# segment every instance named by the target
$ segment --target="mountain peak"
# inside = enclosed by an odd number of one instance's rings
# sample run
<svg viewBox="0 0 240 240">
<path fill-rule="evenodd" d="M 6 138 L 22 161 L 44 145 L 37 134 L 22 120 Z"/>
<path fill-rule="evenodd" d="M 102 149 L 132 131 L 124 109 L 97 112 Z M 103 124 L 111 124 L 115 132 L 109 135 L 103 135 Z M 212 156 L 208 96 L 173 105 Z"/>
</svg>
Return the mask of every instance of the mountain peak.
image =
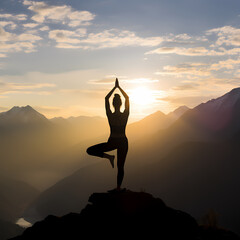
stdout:
<svg viewBox="0 0 240 240">
<path fill-rule="evenodd" d="M 183 106 L 180 106 L 173 111 L 172 113 L 179 114 L 183 114 L 181 113 L 185 112 L 190 109 L 190 108 L 185 105 L 181 105 Z"/>
<path fill-rule="evenodd" d="M 181 106 L 177 108 L 173 111 L 168 114 L 169 117 L 175 120 L 181 117 L 184 113 L 190 109 L 190 108 L 184 105 L 182 106 Z"/>
<path fill-rule="evenodd" d="M 240 87 L 232 89 L 229 93 L 234 94 L 240 94 Z"/>
<path fill-rule="evenodd" d="M 37 111 L 35 110 L 29 105 L 26 106 L 20 106 L 22 107 L 18 106 L 16 106 L 12 107 L 9 111 L 6 112 L 17 113 L 21 111 L 29 112 L 30 111 Z"/>
<path fill-rule="evenodd" d="M 0 125 L 15 125 L 22 124 L 41 123 L 47 123 L 48 121 L 46 117 L 37 111 L 29 105 L 25 106 L 15 106 L 13 107 L 9 110 L 5 112 L 0 113 Z"/>
<path fill-rule="evenodd" d="M 162 112 L 158 110 L 158 111 L 155 112 L 149 115 L 142 119 L 158 118 L 161 117 L 166 117 L 166 115 Z"/>
</svg>

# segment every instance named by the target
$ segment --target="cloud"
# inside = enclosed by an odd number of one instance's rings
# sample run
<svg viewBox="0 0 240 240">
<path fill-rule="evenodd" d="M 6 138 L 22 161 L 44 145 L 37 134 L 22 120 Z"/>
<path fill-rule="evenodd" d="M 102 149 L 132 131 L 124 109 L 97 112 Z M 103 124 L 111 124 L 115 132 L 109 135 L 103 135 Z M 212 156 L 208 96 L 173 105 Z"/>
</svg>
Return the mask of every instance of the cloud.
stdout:
<svg viewBox="0 0 240 240">
<path fill-rule="evenodd" d="M 44 26 L 38 29 L 41 31 L 49 31 L 50 30 L 48 26 Z"/>
<path fill-rule="evenodd" d="M 1 27 L 0 28 L 0 42 L 10 41 L 13 40 L 14 34 L 10 33 L 6 31 Z"/>
<path fill-rule="evenodd" d="M 95 80 L 90 80 L 89 83 L 92 84 L 114 84 L 116 78 L 120 79 L 121 84 L 122 83 L 138 84 L 155 83 L 160 81 L 156 79 L 144 78 L 135 78 L 131 79 L 125 76 L 122 76 L 110 75 L 101 79 Z"/>
<path fill-rule="evenodd" d="M 223 27 L 211 29 L 206 32 L 207 35 L 216 34 L 217 34 L 218 38 L 216 42 L 216 45 L 222 45 L 224 44 L 229 45 L 240 46 L 240 29 L 230 26 L 223 26 Z"/>
<path fill-rule="evenodd" d="M 216 70 L 216 71 L 224 68 L 227 69 L 233 69 L 237 66 L 235 65 L 239 65 L 240 63 L 240 59 L 235 59 L 237 60 L 232 59 L 228 59 L 226 60 L 220 61 L 217 63 L 212 64 L 210 67 L 211 70 Z"/>
<path fill-rule="evenodd" d="M 191 36 L 187 34 L 182 34 L 176 35 L 170 34 L 164 37 L 164 42 L 166 46 L 162 47 L 149 51 L 145 53 L 146 55 L 151 54 L 175 54 L 183 56 L 219 56 L 232 55 L 236 55 L 240 53 L 240 48 L 235 46 L 240 46 L 240 29 L 230 26 L 223 26 L 223 27 L 211 29 L 205 32 L 205 34 L 201 36 Z M 184 44 L 190 47 L 184 47 L 178 46 Z M 217 38 L 214 41 L 213 38 L 215 37 Z M 193 46 L 197 44 L 199 46 Z M 175 46 L 172 44 L 175 43 Z"/>
<path fill-rule="evenodd" d="M 209 55 L 209 50 L 204 47 L 187 48 L 175 47 L 162 47 L 145 53 L 146 54 L 174 54 L 188 56 L 204 56 Z"/>
<path fill-rule="evenodd" d="M 37 23 L 27 23 L 22 25 L 26 28 L 34 28 L 40 25 Z"/>
<path fill-rule="evenodd" d="M 164 41 L 167 43 L 172 43 L 170 44 L 176 43 L 174 44 L 188 45 L 195 44 L 201 42 L 205 42 L 209 40 L 204 36 L 192 36 L 188 34 L 184 33 L 176 35 L 175 35 L 171 33 L 164 37 Z"/>
<path fill-rule="evenodd" d="M 77 45 L 72 45 L 72 48 L 93 49 L 97 49 L 110 48 L 125 46 L 157 46 L 164 40 L 160 37 L 151 37 L 143 38 L 138 36 L 133 32 L 125 30 L 111 29 L 109 30 L 105 30 L 99 33 L 91 33 L 84 37 L 80 34 L 78 39 L 74 40 Z M 58 30 L 60 34 L 59 36 L 53 35 L 49 36 L 59 42 L 59 39 L 66 39 L 62 42 L 68 43 L 64 45 L 57 45 L 57 47 L 67 48 L 71 48 L 71 41 L 73 40 L 68 38 L 69 35 L 74 35 L 74 32 L 64 32 L 64 30 Z"/>
<path fill-rule="evenodd" d="M 194 96 L 179 96 L 175 95 L 177 96 L 170 96 L 162 98 L 159 99 L 159 100 L 168 102 L 172 104 L 180 106 L 181 105 L 185 105 L 189 107 L 194 107 L 198 105 L 203 102 L 205 102 L 219 95 L 209 95 L 205 96 L 201 95 Z"/>
<path fill-rule="evenodd" d="M 28 90 L 36 90 L 44 88 L 51 88 L 55 87 L 55 84 L 45 83 L 18 83 L 8 82 L 0 81 L 0 94 L 6 94 L 19 92 L 23 93 L 31 93 L 33 92 L 28 92 Z M 37 92 L 33 93 L 36 94 L 36 93 Z"/>
<path fill-rule="evenodd" d="M 81 44 L 86 44 L 91 47 L 94 48 L 108 48 L 122 46 L 155 46 L 159 45 L 162 41 L 163 39 L 160 37 L 153 37 L 143 38 L 139 37 L 133 32 L 125 30 L 122 31 L 117 29 L 112 29 L 110 30 L 106 30 L 100 33 L 93 33 L 89 34 L 87 39 L 81 40 Z"/>
<path fill-rule="evenodd" d="M 6 14 L 7 13 L 3 14 L 0 14 L 0 18 L 8 19 L 13 20 L 19 21 L 23 21 L 27 20 L 27 15 L 25 14 L 19 14 L 15 15 L 11 14 Z"/>
<path fill-rule="evenodd" d="M 0 55 L 6 57 L 6 53 L 11 52 L 18 52 L 22 51 L 27 52 L 31 52 L 35 51 L 37 46 L 35 43 L 43 38 L 40 37 L 40 36 L 28 33 L 21 33 L 17 35 L 17 34 L 6 31 L 3 27 L 0 26 Z"/>
<path fill-rule="evenodd" d="M 75 44 L 80 43 L 80 40 L 78 39 L 86 34 L 86 29 L 81 28 L 74 31 L 64 30 L 53 30 L 49 32 L 49 38 L 52 39 L 53 39 L 58 43 Z"/>
<path fill-rule="evenodd" d="M 6 27 L 7 26 L 12 30 L 14 30 L 15 29 L 17 25 L 12 21 L 0 21 L 0 26 L 2 27 Z"/>
<path fill-rule="evenodd" d="M 220 47 L 222 48 L 218 48 L 218 51 L 213 50 L 205 48 L 205 47 L 184 48 L 178 47 L 163 47 L 153 50 L 149 51 L 145 53 L 146 55 L 151 54 L 175 54 L 185 56 L 215 56 L 234 55 L 239 54 L 240 50 L 240 48 L 227 49 Z"/>
<path fill-rule="evenodd" d="M 48 21 L 55 22 L 60 22 L 60 23 L 69 25 L 71 27 L 76 27 L 82 25 L 87 25 L 91 24 L 90 21 L 91 21 L 95 18 L 94 14 L 88 11 L 77 11 L 72 9 L 71 6 L 65 5 L 58 6 L 52 5 L 48 5 L 47 3 L 43 2 L 32 1 L 24 0 L 23 4 L 29 7 L 27 8 L 35 13 L 32 17 L 32 20 L 39 23 L 43 23 Z"/>
<path fill-rule="evenodd" d="M 208 68 L 208 65 L 204 63 L 182 63 L 184 64 L 179 64 L 174 66 L 168 65 L 163 67 L 163 71 L 159 71 L 154 74 L 161 75 L 177 75 L 175 76 L 184 75 L 189 75 L 204 76 L 208 76 L 212 74 Z"/>
<path fill-rule="evenodd" d="M 179 91 L 186 90 L 191 90 L 195 89 L 200 85 L 196 83 L 187 83 L 185 84 L 174 87 L 173 86 L 173 90 L 178 90 L 176 91 L 181 90 Z"/>
<path fill-rule="evenodd" d="M 23 33 L 23 34 L 18 35 L 17 38 L 19 41 L 23 41 L 32 42 L 38 41 L 42 39 L 41 37 L 36 35 Z"/>
<path fill-rule="evenodd" d="M 111 77 L 105 77 L 101 79 L 94 80 L 90 80 L 89 83 L 92 84 L 114 84 L 115 82 L 116 77 L 109 76 Z"/>
<path fill-rule="evenodd" d="M 72 96 L 81 97 L 86 96 L 92 99 L 104 99 L 105 93 L 106 95 L 106 90 L 104 89 L 60 89 L 59 92 L 63 94 L 66 94 Z"/>
</svg>

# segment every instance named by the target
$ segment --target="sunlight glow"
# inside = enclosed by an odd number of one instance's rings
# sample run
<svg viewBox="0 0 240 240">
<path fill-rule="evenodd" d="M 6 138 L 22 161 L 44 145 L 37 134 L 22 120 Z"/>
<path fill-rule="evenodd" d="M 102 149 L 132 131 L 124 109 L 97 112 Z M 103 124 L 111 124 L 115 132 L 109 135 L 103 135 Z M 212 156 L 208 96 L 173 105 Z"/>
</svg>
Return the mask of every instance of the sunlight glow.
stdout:
<svg viewBox="0 0 240 240">
<path fill-rule="evenodd" d="M 155 101 L 154 94 L 153 96 L 152 91 L 145 87 L 142 86 L 132 90 L 130 94 L 130 100 L 135 104 L 144 106 L 147 105 L 154 103 Z"/>
</svg>

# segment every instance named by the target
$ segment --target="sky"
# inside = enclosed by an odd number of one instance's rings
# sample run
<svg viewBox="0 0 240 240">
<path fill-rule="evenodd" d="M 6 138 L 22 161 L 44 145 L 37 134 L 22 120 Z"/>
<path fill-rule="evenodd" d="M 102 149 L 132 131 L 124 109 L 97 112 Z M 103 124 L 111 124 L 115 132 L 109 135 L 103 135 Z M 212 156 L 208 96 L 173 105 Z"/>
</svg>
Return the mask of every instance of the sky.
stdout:
<svg viewBox="0 0 240 240">
<path fill-rule="evenodd" d="M 240 1 L 236 0 L 86 0 L 33 1 L 24 0 L 0 0 L 0 111 L 6 111 L 12 107 L 30 105 L 49 118 L 56 117 L 64 117 L 85 115 L 90 116 L 105 116 L 104 98 L 114 85 L 115 78 L 118 77 L 120 84 L 130 97 L 131 111 L 131 119 L 138 119 L 159 110 L 167 114 L 183 104 L 191 108 L 201 103 L 220 96 L 234 88 L 239 87 L 240 79 Z"/>
</svg>

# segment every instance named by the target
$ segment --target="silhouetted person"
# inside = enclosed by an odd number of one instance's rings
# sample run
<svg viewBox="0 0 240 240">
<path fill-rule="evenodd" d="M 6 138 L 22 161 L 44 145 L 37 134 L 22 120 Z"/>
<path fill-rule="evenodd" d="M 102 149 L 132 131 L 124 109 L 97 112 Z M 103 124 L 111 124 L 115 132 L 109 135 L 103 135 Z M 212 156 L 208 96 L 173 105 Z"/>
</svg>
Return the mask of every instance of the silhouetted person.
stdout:
<svg viewBox="0 0 240 240">
<path fill-rule="evenodd" d="M 90 147 L 87 150 L 87 154 L 95 156 L 108 159 L 114 168 L 114 160 L 115 156 L 107 154 L 106 152 L 111 151 L 117 149 L 117 165 L 118 169 L 117 180 L 117 188 L 113 190 L 120 191 L 121 189 L 121 185 L 123 180 L 124 174 L 124 165 L 126 157 L 128 150 L 128 140 L 125 134 L 125 130 L 127 123 L 129 115 L 129 97 L 119 85 L 117 77 L 114 88 L 109 92 L 105 98 L 105 103 L 106 113 L 110 127 L 110 136 L 107 142 L 98 144 Z M 113 112 L 111 111 L 110 106 L 109 99 L 113 93 L 118 87 L 125 99 L 125 108 L 124 112 L 119 111 L 122 104 L 121 98 L 119 94 L 114 94 L 113 104 L 115 111 Z"/>
</svg>

